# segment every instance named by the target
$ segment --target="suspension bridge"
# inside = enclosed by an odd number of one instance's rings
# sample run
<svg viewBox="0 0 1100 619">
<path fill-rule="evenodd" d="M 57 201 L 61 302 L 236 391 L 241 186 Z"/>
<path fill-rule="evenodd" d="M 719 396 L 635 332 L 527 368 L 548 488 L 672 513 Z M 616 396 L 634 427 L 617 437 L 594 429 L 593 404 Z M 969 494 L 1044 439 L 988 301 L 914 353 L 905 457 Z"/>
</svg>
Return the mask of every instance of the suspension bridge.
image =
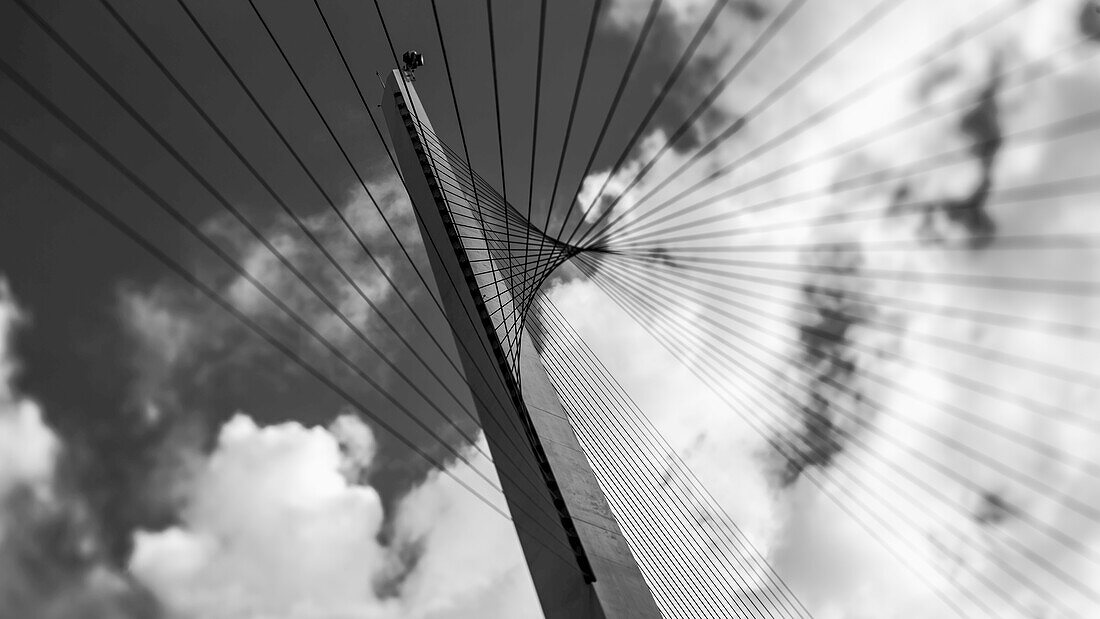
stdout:
<svg viewBox="0 0 1100 619">
<path fill-rule="evenodd" d="M 655 121 L 679 90 L 720 22 L 744 6 L 727 0 L 699 3 L 677 55 L 625 131 L 614 124 L 662 18 L 663 0 L 644 2 L 623 63 L 599 106 L 583 98 L 598 34 L 616 2 L 582 3 L 583 23 L 571 23 L 581 48 L 559 133 L 549 137 L 545 121 L 546 50 L 551 2 L 541 0 L 531 39 L 533 91 L 526 160 L 511 158 L 500 87 L 499 8 L 492 1 L 467 7 L 484 13 L 491 110 L 463 107 L 455 44 L 435 0 L 420 2 L 416 32 L 440 52 L 437 58 L 403 50 L 390 32 L 398 10 L 376 0 L 368 7 L 391 58 L 381 86 L 362 71 L 329 3 L 313 0 L 310 18 L 359 104 L 354 130 L 376 142 L 415 218 L 417 234 L 410 238 L 349 145 L 348 122 L 335 118 L 260 1 L 242 3 L 294 89 L 367 198 L 392 257 L 343 210 L 321 171 L 310 165 L 270 99 L 240 69 L 194 2 L 175 0 L 174 8 L 223 80 L 339 223 L 397 301 L 386 305 L 326 242 L 226 121 L 177 75 L 165 50 L 114 0 L 98 0 L 103 19 L 230 154 L 269 206 L 283 215 L 381 325 L 367 330 L 289 254 L 134 99 L 131 85 L 120 84 L 92 61 L 75 29 L 27 0 L 8 0 L 10 14 L 25 22 L 191 180 L 376 357 L 390 379 L 365 368 L 123 157 L 58 90 L 8 56 L 0 58 L 6 88 L 72 137 L 141 196 L 143 208 L 160 213 L 262 295 L 299 334 L 371 390 L 365 399 L 145 233 L 140 224 L 91 191 L 17 127 L 0 126 L 0 142 L 81 205 L 136 244 L 441 475 L 448 475 L 516 531 L 545 617 L 811 617 L 811 612 L 753 532 L 744 530 L 573 325 L 546 290 L 564 277 L 591 284 L 760 438 L 780 489 L 799 483 L 814 489 L 892 556 L 948 612 L 961 616 L 1087 616 L 1077 609 L 1100 607 L 1100 585 L 1049 556 L 1050 548 L 1096 566 L 1098 547 L 1073 531 L 1100 518 L 1100 506 L 1059 479 L 1100 479 L 1096 463 L 1047 434 L 999 421 L 1007 406 L 1020 406 L 1053 427 L 1094 437 L 1100 424 L 1092 411 L 944 367 L 911 351 L 928 349 L 1025 374 L 1046 385 L 1096 391 L 1100 380 L 1094 369 L 949 332 L 905 330 L 894 315 L 957 320 L 1031 341 L 1097 340 L 1096 326 L 983 303 L 946 302 L 900 291 L 896 283 L 927 282 L 964 297 L 980 290 L 1028 306 L 1035 297 L 1067 304 L 1091 302 L 1100 287 L 1088 274 L 916 269 L 901 262 L 864 261 L 861 256 L 997 251 L 1003 259 L 1095 248 L 1096 232 L 1000 231 L 987 211 L 992 205 L 1034 209 L 1063 200 L 1094 200 L 1100 177 L 1092 172 L 1020 183 L 993 176 L 996 164 L 1032 147 L 1057 152 L 1064 140 L 1084 140 L 1096 155 L 1100 108 L 1075 109 L 1016 128 L 1002 127 L 1000 99 L 1041 88 L 1075 66 L 1094 63 L 1098 37 L 1085 6 L 1079 31 L 1043 56 L 1000 56 L 949 105 L 934 100 L 858 135 L 831 136 L 819 151 L 784 150 L 899 80 L 912 79 L 967 46 L 1026 18 L 1030 4 L 1006 0 L 965 16 L 900 59 L 769 133 L 754 126 L 815 75 L 905 9 L 906 0 L 879 0 L 831 33 L 736 116 L 716 114 L 717 105 L 813 6 L 815 0 L 784 0 L 761 11 L 731 57 L 673 124 L 654 134 Z M 963 139 L 905 162 L 899 175 L 871 169 L 819 184 L 813 172 L 876 144 L 948 119 Z M 917 237 L 815 240 L 801 232 L 905 218 L 924 220 Z M 966 406 L 894 380 L 876 364 L 913 367 L 966 394 Z M 919 196 L 919 179 L 949 173 L 955 165 L 977 170 L 973 186 L 950 198 Z M 938 513 L 944 513 L 944 563 L 927 562 L 913 534 Z M 475 167 L 468 123 L 492 127 L 499 173 Z M 914 403 L 968 429 L 959 436 L 897 411 Z M 915 345 L 878 348 L 850 335 L 856 328 L 888 336 L 904 333 Z M 451 110 L 429 109 L 417 89 L 427 83 L 447 94 Z M 991 542 L 975 525 L 1011 521 Z M 1042 462 L 1038 474 L 993 444 Z M 807 206 L 831 197 L 846 207 L 826 213 Z M 912 435 L 938 447 L 949 459 L 915 449 Z M 493 472 L 471 465 L 471 449 L 491 459 Z M 593 135 L 579 136 L 580 116 L 597 118 Z M 797 191 L 756 192 L 810 177 Z M 776 152 L 790 155 L 766 170 L 754 166 Z M 875 191 L 889 194 L 889 207 L 859 197 Z M 469 464 L 474 476 L 454 476 L 451 462 Z M 911 456 L 909 469 L 887 456 L 899 451 Z M 412 370 L 396 360 L 394 348 L 415 360 Z M 961 240 L 935 234 L 961 228 Z"/>
</svg>

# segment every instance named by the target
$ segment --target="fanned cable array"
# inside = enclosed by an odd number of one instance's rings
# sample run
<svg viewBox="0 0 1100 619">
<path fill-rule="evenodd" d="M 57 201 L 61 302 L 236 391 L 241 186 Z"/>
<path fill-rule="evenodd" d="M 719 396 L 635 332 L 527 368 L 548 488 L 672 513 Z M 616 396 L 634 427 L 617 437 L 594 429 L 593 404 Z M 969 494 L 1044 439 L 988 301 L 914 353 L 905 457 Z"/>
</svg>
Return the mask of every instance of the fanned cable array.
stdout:
<svg viewBox="0 0 1100 619">
<path fill-rule="evenodd" d="M 578 255 L 579 250 L 550 239 L 510 205 L 462 160 L 456 150 L 446 146 L 401 103 L 407 130 L 425 141 L 417 153 L 460 255 L 466 255 L 489 319 L 500 338 L 517 379 L 520 335 L 529 333 L 565 409 L 663 613 L 669 617 L 734 616 L 810 617 L 809 612 L 673 449 L 560 313 L 540 291 L 542 282 L 561 264 Z"/>
<path fill-rule="evenodd" d="M 543 283 L 552 272 L 576 254 L 580 250 L 548 236 L 501 196 L 487 181 L 475 172 L 459 153 L 445 144 L 403 105 L 399 105 L 408 128 L 422 141 L 417 152 L 445 221 L 449 227 L 455 250 L 465 257 L 475 283 L 475 293 L 480 296 L 504 354 L 514 373 L 518 378 L 520 348 L 525 318 Z"/>
<path fill-rule="evenodd" d="M 627 536 L 663 613 L 668 617 L 761 617 L 808 618 L 810 613 L 750 538 L 736 523 L 556 307 L 547 297 L 538 296 L 526 325 L 569 414 L 574 429 Z"/>
</svg>

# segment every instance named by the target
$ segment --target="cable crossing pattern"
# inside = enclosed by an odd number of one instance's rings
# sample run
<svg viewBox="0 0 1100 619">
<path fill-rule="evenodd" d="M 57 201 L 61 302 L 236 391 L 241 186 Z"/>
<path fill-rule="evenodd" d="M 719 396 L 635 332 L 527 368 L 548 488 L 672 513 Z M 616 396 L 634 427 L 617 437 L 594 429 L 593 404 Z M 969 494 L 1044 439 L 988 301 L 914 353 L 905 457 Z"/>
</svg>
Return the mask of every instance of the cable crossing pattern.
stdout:
<svg viewBox="0 0 1100 619">
<path fill-rule="evenodd" d="M 488 0 L 473 11 L 485 49 L 472 54 L 448 20 L 456 8 L 429 0 L 409 4 L 424 21 L 419 33 L 440 55 L 438 111 L 453 114 L 457 131 L 433 124 L 398 96 L 393 101 L 416 156 L 416 178 L 372 101 L 374 84 L 345 33 L 342 8 L 319 0 L 295 8 L 299 31 L 282 28 L 275 8 L 249 0 L 243 11 L 258 35 L 249 50 L 265 62 L 266 82 L 247 71 L 212 9 L 174 0 L 171 14 L 207 70 L 232 90 L 234 114 L 247 115 L 289 177 L 277 179 L 250 140 L 178 67 L 176 55 L 143 27 L 146 9 L 100 0 L 88 8 L 186 116 L 178 125 L 200 131 L 235 165 L 234 180 L 253 189 L 261 207 L 251 211 L 133 94 L 150 85 L 112 69 L 88 46 L 90 32 L 29 0 L 4 0 L 5 11 L 27 34 L 26 50 L 0 56 L 5 98 L 34 112 L 34 122 L 4 121 L 0 133 L 5 154 L 98 218 L 432 470 L 447 476 L 519 534 L 537 586 L 573 569 L 598 594 L 615 586 L 599 536 L 625 540 L 625 551 L 662 617 L 809 617 L 820 608 L 777 561 L 767 541 L 731 516 L 730 502 L 705 485 L 682 446 L 666 436 L 568 319 L 556 296 L 575 285 L 588 286 L 671 358 L 757 442 L 775 495 L 809 489 L 896 562 L 941 613 L 959 616 L 1086 616 L 1100 605 L 1100 588 L 1088 578 L 1100 567 L 1100 547 L 1084 533 L 1100 525 L 1100 460 L 1074 440 L 1100 440 L 1100 420 L 1088 403 L 1100 393 L 1100 374 L 1084 360 L 1100 341 L 1100 325 L 1084 316 L 1100 294 L 1096 273 L 1065 258 L 1095 259 L 1100 231 L 1077 207 L 1096 203 L 1100 175 L 1073 162 L 1100 158 L 1100 110 L 1088 96 L 1006 120 L 1010 114 L 1099 66 L 1100 28 L 1081 15 L 1078 31 L 1038 53 L 996 43 L 980 79 L 941 91 L 926 84 L 951 78 L 950 59 L 1026 26 L 1043 3 L 994 0 L 839 92 L 790 102 L 851 53 L 874 50 L 868 39 L 920 8 L 910 0 L 871 0 L 800 55 L 783 46 L 822 11 L 813 0 L 786 0 L 761 10 L 732 45 L 715 39 L 745 2 L 706 1 L 679 24 L 668 1 L 647 0 L 625 28 L 619 2 L 595 0 L 575 14 L 576 72 L 556 75 L 562 7 L 546 0 L 529 3 L 525 50 L 512 50 L 514 6 Z M 209 272 L 154 240 L 149 227 L 103 193 L 123 192 L 269 304 L 280 329 L 248 312 Z M 163 178 L 197 189 L 217 213 L 238 226 L 292 288 L 274 286 L 189 210 Z M 379 188 L 380 173 L 417 209 L 417 183 L 423 179 L 446 234 L 410 239 Z M 895 116 L 831 134 L 829 125 L 908 81 L 921 84 L 921 98 Z M 328 106 L 333 85 L 317 78 L 297 39 L 307 30 L 356 107 L 355 136 Z M 78 92 L 92 96 L 149 149 L 164 178 L 155 177 L 83 109 Z M 394 4 L 374 0 L 366 12 L 386 65 L 401 63 Z M 530 125 L 508 113 L 515 65 L 531 74 Z M 334 174 L 365 196 L 364 208 L 382 224 L 372 236 L 342 201 Z M 954 139 L 890 155 L 891 168 L 844 167 L 899 143 L 934 143 L 948 126 Z M 25 60 L 37 52 L 80 78 L 80 89 L 59 88 Z M 277 215 L 316 257 L 287 251 L 256 212 Z M 357 348 L 353 351 L 294 305 L 290 289 L 321 309 Z M 727 52 L 703 86 L 687 84 L 692 68 L 717 46 Z M 71 172 L 73 154 L 110 177 L 106 190 Z M 356 256 L 352 260 L 312 223 L 322 211 Z M 270 94 L 274 83 L 303 105 L 293 124 Z M 303 128 L 333 154 L 325 165 L 297 140 Z M 1033 160 L 1061 162 L 1043 174 L 1005 173 Z M 615 63 L 602 62 L 603 34 L 618 27 Z M 484 78 L 480 100 L 455 85 L 473 73 Z M 460 271 L 425 271 L 422 256 L 434 267 L 457 258 Z M 676 23 L 679 48 L 655 50 Z M 345 295 L 317 281 L 317 268 L 331 274 Z M 378 273 L 378 288 L 362 284 L 361 264 Z M 378 157 L 373 168 L 356 155 L 364 142 Z M 765 61 L 775 64 L 766 80 L 754 72 Z M 728 98 L 738 113 L 715 113 Z M 929 523 L 937 523 L 935 540 L 923 539 Z M 1042 211 L 1065 219 L 1040 223 Z M 396 72 L 408 89 L 412 71 Z"/>
</svg>

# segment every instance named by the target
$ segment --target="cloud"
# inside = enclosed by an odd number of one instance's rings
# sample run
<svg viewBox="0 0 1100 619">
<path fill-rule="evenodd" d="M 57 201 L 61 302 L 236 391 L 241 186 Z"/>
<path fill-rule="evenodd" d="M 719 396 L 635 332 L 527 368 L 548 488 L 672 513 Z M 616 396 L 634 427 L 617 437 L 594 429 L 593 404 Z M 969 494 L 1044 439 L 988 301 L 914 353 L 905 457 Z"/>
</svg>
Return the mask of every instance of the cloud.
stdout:
<svg viewBox="0 0 1100 619">
<path fill-rule="evenodd" d="M 584 212 L 588 224 L 617 219 L 621 214 L 629 223 L 631 212 L 636 200 L 639 196 L 637 191 L 632 188 L 628 190 L 628 185 L 639 172 L 642 164 L 636 160 L 631 160 L 610 177 L 610 171 L 588 175 L 582 184 L 576 199 Z M 640 160 L 645 161 L 654 156 L 665 140 L 664 132 L 656 130 L 640 142 L 637 148 Z M 610 214 L 605 214 L 608 208 L 614 209 Z"/>
<path fill-rule="evenodd" d="M 412 271 L 367 193 L 362 188 L 349 192 L 347 202 L 339 207 L 340 215 L 328 208 L 300 217 L 306 232 L 288 216 L 281 214 L 259 227 L 263 237 L 325 297 L 348 321 L 341 319 L 262 242 L 226 215 L 206 220 L 203 228 L 231 248 L 238 263 L 295 312 L 303 317 L 325 338 L 342 345 L 358 342 L 354 329 L 372 335 L 383 326 L 363 296 L 377 307 L 387 309 L 396 295 L 383 274 L 383 269 L 397 282 L 412 281 Z M 420 244 L 412 241 L 416 229 L 407 200 L 397 177 L 388 177 L 370 185 L 371 194 L 382 208 L 395 232 L 419 259 Z M 225 295 L 247 314 L 269 324 L 291 324 L 281 311 L 259 290 L 245 278 L 223 266 L 210 264 L 207 268 L 223 271 L 226 277 Z M 334 266 L 308 235 L 312 235 L 344 272 Z M 404 294 L 415 297 L 424 292 L 415 287 L 408 287 Z"/>
<path fill-rule="evenodd" d="M 158 532 L 137 531 L 130 568 L 177 616 L 201 618 L 260 616 L 272 618 L 407 617 L 453 617 L 475 602 L 478 608 L 496 608 L 508 616 L 529 616 L 536 605 L 512 526 L 447 477 L 432 475 L 398 502 L 389 520 L 376 490 L 348 478 L 348 468 L 370 466 L 373 438 L 369 428 L 355 417 L 341 416 L 328 428 L 306 427 L 294 421 L 260 428 L 250 417 L 238 413 L 221 428 L 214 450 L 197 475 L 179 525 Z M 463 464 L 451 470 L 461 476 Z"/>
<path fill-rule="evenodd" d="M 42 409 L 36 401 L 18 392 L 14 382 L 19 366 L 12 350 L 12 334 L 29 319 L 18 306 L 5 279 L 0 276 L 0 616 L 63 619 L 76 616 L 97 619 L 143 618 L 156 616 L 156 604 L 124 574 L 110 566 L 98 541 L 96 527 L 82 498 L 62 483 L 60 467 L 65 454 L 62 442 L 47 423 Z"/>
<path fill-rule="evenodd" d="M 335 437 L 321 428 L 306 428 L 293 423 L 259 429 L 251 419 L 238 414 L 222 427 L 216 448 L 197 478 L 179 526 L 156 533 L 137 533 L 130 568 L 152 587 L 169 606 L 191 616 L 227 617 L 283 613 L 287 617 L 363 615 L 364 609 L 384 606 L 372 594 L 368 575 L 380 571 L 386 558 L 375 538 L 383 521 L 379 496 L 370 488 L 350 485 L 341 473 L 341 454 Z"/>
<path fill-rule="evenodd" d="M 1100 530 L 1065 502 L 1100 505 L 1100 483 L 1072 463 L 1092 458 L 1083 445 L 1095 439 L 1075 419 L 1100 405 L 1095 378 L 1078 372 L 1099 362 L 1095 298 L 954 284 L 959 277 L 1098 280 L 1100 254 L 1090 245 L 1028 250 L 1013 248 L 1011 236 L 1094 233 L 1100 225 L 1087 197 L 1065 196 L 1021 203 L 1007 200 L 1004 189 L 1095 173 L 1082 165 L 1100 156 L 1094 131 L 1032 144 L 1013 137 L 1022 131 L 1094 109 L 1100 93 L 1094 43 L 1070 44 L 1091 32 L 1086 2 L 1040 3 L 908 3 L 842 52 L 651 199 L 640 199 L 664 177 L 674 153 L 630 192 L 631 220 L 712 172 L 736 166 L 708 188 L 676 199 L 681 208 L 726 189 L 730 195 L 645 233 L 709 217 L 714 224 L 659 234 L 643 248 L 670 266 L 698 244 L 736 249 L 737 254 L 696 254 L 759 261 L 764 267 L 738 266 L 728 297 L 724 307 L 748 323 L 699 310 L 743 335 L 718 344 L 770 377 L 772 367 L 787 378 L 773 381 L 732 374 L 725 386 L 759 405 L 753 413 L 770 420 L 776 437 L 805 445 L 805 458 L 778 478 L 759 439 L 745 424 L 714 422 L 736 415 L 727 405 L 699 393 L 707 388 L 674 368 L 655 342 L 621 318 L 619 310 L 588 281 L 574 280 L 551 291 L 553 298 L 709 486 L 728 484 L 720 499 L 737 521 L 757 530 L 773 562 L 817 617 L 939 617 L 948 613 L 935 588 L 970 612 L 1067 616 L 1095 614 L 1096 567 L 1087 560 L 1100 549 Z M 752 107 L 875 3 L 809 3 L 717 104 L 732 118 Z M 909 73 L 885 72 L 942 39 L 987 11 L 1012 9 L 1019 14 Z M 869 95 L 781 144 L 760 146 L 879 74 L 884 76 Z M 823 155 L 906 117 L 914 120 L 837 158 Z M 671 3 L 688 37 L 705 2 Z M 749 185 L 764 174 L 819 155 L 820 162 L 767 182 Z M 621 189 L 648 157 L 639 153 L 609 186 Z M 1063 454 L 1064 461 L 1053 460 L 1011 436 L 1037 440 Z M 613 5 L 621 28 L 637 27 L 627 16 L 638 3 L 624 0 Z M 704 242 L 662 241 L 662 237 L 729 230 Z M 953 163 L 932 168 L 919 162 L 948 151 L 959 151 Z M 741 50 L 706 47 L 727 68 Z M 720 21 L 717 40 L 743 40 L 744 36 Z M 767 202 L 809 192 L 814 197 L 767 208 Z M 851 509 L 883 538 L 877 541 L 843 509 Z M 602 170 L 586 180 L 585 188 L 608 177 Z M 850 190 L 856 177 L 878 183 Z M 757 514 L 745 513 L 744 505 L 764 503 Z M 626 224 L 609 245 L 628 238 Z M 734 302 L 754 305 L 758 311 L 735 309 Z"/>
<path fill-rule="evenodd" d="M 11 351 L 12 339 L 15 330 L 26 318 L 16 304 L 6 280 L 0 277 L 0 503 L 19 487 L 26 487 L 37 493 L 48 493 L 60 448 L 59 439 L 44 422 L 41 409 L 36 402 L 17 393 L 13 381 L 18 368 Z M 0 510 L 0 541 L 4 536 L 4 514 Z"/>
</svg>

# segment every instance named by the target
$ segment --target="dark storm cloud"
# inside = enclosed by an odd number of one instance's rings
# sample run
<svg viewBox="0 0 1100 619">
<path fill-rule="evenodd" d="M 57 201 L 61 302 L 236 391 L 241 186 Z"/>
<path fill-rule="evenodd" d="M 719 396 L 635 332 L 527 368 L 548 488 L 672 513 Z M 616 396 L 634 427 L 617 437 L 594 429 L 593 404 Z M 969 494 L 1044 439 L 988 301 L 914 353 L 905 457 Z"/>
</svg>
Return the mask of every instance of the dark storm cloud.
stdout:
<svg viewBox="0 0 1100 619">
<path fill-rule="evenodd" d="M 1016 510 L 1007 500 L 1003 494 L 993 491 L 985 491 L 979 495 L 978 506 L 973 512 L 973 518 L 979 524 L 987 526 L 995 526 L 1004 522 L 1016 514 Z"/>
<path fill-rule="evenodd" d="M 385 523 L 379 535 L 379 542 L 392 550 L 392 562 L 386 572 L 377 575 L 372 583 L 373 591 L 382 600 L 397 598 L 401 596 L 405 584 L 414 573 L 421 560 L 425 556 L 427 540 L 422 537 L 410 540 L 399 539 L 395 530 L 394 522 L 390 520 Z"/>
<path fill-rule="evenodd" d="M 675 87 L 654 117 L 651 128 L 662 130 L 668 136 L 679 129 L 686 118 L 696 110 L 700 102 L 713 88 L 715 77 L 721 69 L 719 60 L 715 58 L 697 56 L 682 74 Z M 716 129 L 725 127 L 734 117 L 715 106 L 710 106 L 701 114 L 696 122 L 673 145 L 674 150 L 681 153 L 692 151 L 702 146 L 705 137 L 714 133 Z M 669 62 L 657 70 L 666 74 L 671 71 L 674 59 L 669 57 Z"/>
<path fill-rule="evenodd" d="M 1085 0 L 1082 4 L 1078 17 L 1078 27 L 1082 35 L 1086 36 L 1095 42 L 1100 42 L 1100 4 L 1095 0 Z"/>
<path fill-rule="evenodd" d="M 968 140 L 970 153 L 979 167 L 979 178 L 973 189 L 965 196 L 940 198 L 922 201 L 913 196 L 908 184 L 899 187 L 895 194 L 891 211 L 905 210 L 922 214 L 918 237 L 930 244 L 943 244 L 946 236 L 940 227 L 945 225 L 961 227 L 966 234 L 966 245 L 972 249 L 983 249 L 995 240 L 996 224 L 986 209 L 993 186 L 994 167 L 1003 143 L 1003 131 L 1001 126 L 997 95 L 1001 85 L 999 62 L 994 62 L 986 87 L 978 94 L 974 103 L 961 117 L 958 124 L 958 131 Z M 933 82 L 948 80 L 958 76 L 958 68 L 946 67 L 933 75 Z"/>
<path fill-rule="evenodd" d="M 159 604 L 147 590 L 128 576 L 116 571 L 97 541 L 98 537 L 88 511 L 76 498 L 43 499 L 27 488 L 21 488 L 11 493 L 0 506 L 5 516 L 4 535 L 0 544 L 0 611 L 4 617 L 21 617 L 43 619 L 65 619 L 76 617 L 87 619 L 153 619 L 162 615 Z"/>
<path fill-rule="evenodd" d="M 97 543 L 97 553 L 109 563 L 120 564 L 129 554 L 129 533 L 132 526 L 164 523 L 171 519 L 173 508 L 165 499 L 164 487 L 152 479 L 157 463 L 168 456 L 161 448 L 166 429 L 143 422 L 144 410 L 131 396 L 130 386 L 136 375 L 129 362 L 136 347 L 113 312 L 113 301 L 92 294 L 84 300 L 84 312 L 69 313 L 68 319 L 54 319 L 67 308 L 44 301 L 34 295 L 23 295 L 23 286 L 15 291 L 28 310 L 30 326 L 16 333 L 14 350 L 24 369 L 17 381 L 19 391 L 32 394 L 43 406 L 48 423 L 64 444 L 56 477 L 65 502 L 87 512 L 81 519 L 83 534 Z"/>
<path fill-rule="evenodd" d="M 851 275 L 857 274 L 862 261 L 861 254 L 849 245 L 838 244 L 813 253 L 810 278 L 801 288 L 802 303 L 813 308 L 811 315 L 804 318 L 798 328 L 799 358 L 804 376 L 799 398 L 801 402 L 795 416 L 799 428 L 792 439 L 795 449 L 785 455 L 785 467 L 780 476 L 781 485 L 793 484 L 807 467 L 828 467 L 844 447 L 845 427 L 853 424 L 849 416 L 862 414 L 857 358 L 851 346 L 848 332 L 865 318 L 866 305 L 853 285 Z"/>
<path fill-rule="evenodd" d="M 760 22 L 770 15 L 770 11 L 764 3 L 753 0 L 742 0 L 731 4 L 731 9 L 738 12 L 751 22 Z"/>
<path fill-rule="evenodd" d="M 942 209 L 949 220 L 964 226 L 971 235 L 972 247 L 979 248 L 988 245 L 997 227 L 985 209 L 992 185 L 993 169 L 997 155 L 1003 143 L 1002 133 L 996 96 L 1000 85 L 1000 80 L 993 76 L 987 86 L 978 96 L 977 102 L 960 120 L 960 131 L 971 140 L 971 152 L 981 165 L 981 181 L 970 195 L 961 200 L 949 201 Z M 994 72 L 999 70 L 995 65 Z"/>
</svg>

